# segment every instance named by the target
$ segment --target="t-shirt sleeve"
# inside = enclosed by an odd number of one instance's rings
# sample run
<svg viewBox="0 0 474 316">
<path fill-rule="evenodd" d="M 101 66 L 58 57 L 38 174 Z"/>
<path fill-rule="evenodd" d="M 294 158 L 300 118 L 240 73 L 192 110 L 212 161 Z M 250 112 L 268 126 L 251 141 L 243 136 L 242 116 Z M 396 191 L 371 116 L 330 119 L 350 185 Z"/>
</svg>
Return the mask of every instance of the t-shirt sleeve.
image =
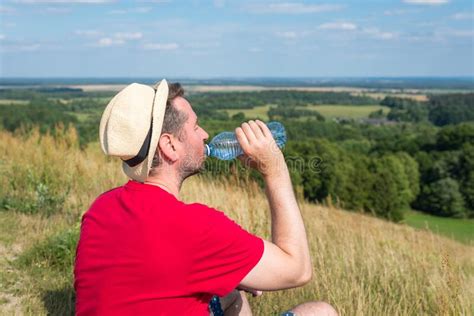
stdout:
<svg viewBox="0 0 474 316">
<path fill-rule="evenodd" d="M 202 292 L 225 296 L 238 286 L 242 279 L 249 273 L 262 257 L 264 248 L 263 240 L 241 228 L 240 226 L 230 219 L 222 212 L 201 204 L 191 204 L 192 212 L 196 215 L 197 221 L 195 224 L 200 226 L 195 240 L 191 242 L 193 248 L 189 250 L 192 259 L 192 263 L 189 275 L 189 283 L 190 288 L 197 292 Z"/>
</svg>

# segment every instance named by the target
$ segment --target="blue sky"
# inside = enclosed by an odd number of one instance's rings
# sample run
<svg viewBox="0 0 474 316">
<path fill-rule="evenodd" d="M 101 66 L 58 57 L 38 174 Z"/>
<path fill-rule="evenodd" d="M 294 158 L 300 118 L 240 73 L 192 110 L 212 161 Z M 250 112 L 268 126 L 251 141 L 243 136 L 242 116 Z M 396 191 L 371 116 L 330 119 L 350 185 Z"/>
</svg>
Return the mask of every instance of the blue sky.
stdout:
<svg viewBox="0 0 474 316">
<path fill-rule="evenodd" d="M 217 0 L 212 1 L 144 0 L 117 1 L 106 0 L 0 0 L 0 76 L 5 77 L 251 77 L 445 76 L 474 76 L 474 15 L 473 2 L 468 0 L 389 0 L 279 1 L 239 1 Z"/>
</svg>

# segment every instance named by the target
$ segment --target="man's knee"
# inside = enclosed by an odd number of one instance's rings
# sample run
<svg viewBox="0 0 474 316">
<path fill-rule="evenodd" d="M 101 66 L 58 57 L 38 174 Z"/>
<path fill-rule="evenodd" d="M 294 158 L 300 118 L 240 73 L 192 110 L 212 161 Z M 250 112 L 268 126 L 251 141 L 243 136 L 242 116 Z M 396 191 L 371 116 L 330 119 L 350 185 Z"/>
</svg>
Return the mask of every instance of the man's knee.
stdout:
<svg viewBox="0 0 474 316">
<path fill-rule="evenodd" d="M 294 308 L 291 309 L 291 313 L 292 312 L 297 316 L 314 315 L 314 316 L 318 315 L 325 316 L 337 316 L 338 314 L 334 307 L 329 304 L 325 302 L 308 302 L 299 305 Z"/>
</svg>

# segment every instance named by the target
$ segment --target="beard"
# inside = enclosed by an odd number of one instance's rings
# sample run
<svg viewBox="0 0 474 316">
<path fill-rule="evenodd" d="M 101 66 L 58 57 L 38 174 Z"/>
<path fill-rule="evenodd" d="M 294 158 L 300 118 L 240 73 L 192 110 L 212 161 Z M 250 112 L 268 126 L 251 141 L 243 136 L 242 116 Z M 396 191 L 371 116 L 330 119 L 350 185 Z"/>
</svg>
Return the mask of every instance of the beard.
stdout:
<svg viewBox="0 0 474 316">
<path fill-rule="evenodd" d="M 204 166 L 205 156 L 203 155 L 199 156 L 188 153 L 184 158 L 181 164 L 179 169 L 179 173 L 181 180 L 183 180 L 191 176 L 199 173 L 204 170 Z"/>
</svg>

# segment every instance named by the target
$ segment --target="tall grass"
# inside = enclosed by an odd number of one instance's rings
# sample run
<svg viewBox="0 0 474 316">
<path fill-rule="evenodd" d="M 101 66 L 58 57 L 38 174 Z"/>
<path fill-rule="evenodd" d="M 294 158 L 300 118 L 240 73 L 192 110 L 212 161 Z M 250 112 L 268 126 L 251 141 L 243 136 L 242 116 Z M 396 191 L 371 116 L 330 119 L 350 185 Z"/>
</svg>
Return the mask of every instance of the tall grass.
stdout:
<svg viewBox="0 0 474 316">
<path fill-rule="evenodd" d="M 249 298 L 255 315 L 270 315 L 278 313 L 306 300 L 324 300 L 332 304 L 344 315 L 470 315 L 474 310 L 474 248 L 433 234 L 363 215 L 311 204 L 300 201 L 310 242 L 314 273 L 313 280 L 303 288 L 267 293 L 258 298 Z M 74 295 L 72 288 L 72 266 L 79 218 L 98 194 L 127 181 L 120 171 L 120 162 L 104 157 L 96 143 L 82 150 L 78 149 L 76 131 L 62 129 L 55 135 L 40 136 L 36 130 L 27 135 L 14 135 L 0 131 L 0 202 L 0 249 L 7 260 L 0 261 L 0 297 L 10 297 L 10 303 L 0 304 L 0 314 L 14 310 L 19 313 L 64 315 L 73 313 Z M 268 204 L 259 186 L 252 182 L 243 183 L 231 178 L 211 181 L 197 176 L 184 183 L 181 198 L 186 201 L 199 201 L 222 210 L 244 227 L 258 235 L 269 238 L 270 225 Z M 37 188 L 41 185 L 48 188 L 47 194 Z M 13 222 L 17 229 L 9 229 Z M 50 196 L 54 197 L 52 201 L 45 202 Z"/>
</svg>

